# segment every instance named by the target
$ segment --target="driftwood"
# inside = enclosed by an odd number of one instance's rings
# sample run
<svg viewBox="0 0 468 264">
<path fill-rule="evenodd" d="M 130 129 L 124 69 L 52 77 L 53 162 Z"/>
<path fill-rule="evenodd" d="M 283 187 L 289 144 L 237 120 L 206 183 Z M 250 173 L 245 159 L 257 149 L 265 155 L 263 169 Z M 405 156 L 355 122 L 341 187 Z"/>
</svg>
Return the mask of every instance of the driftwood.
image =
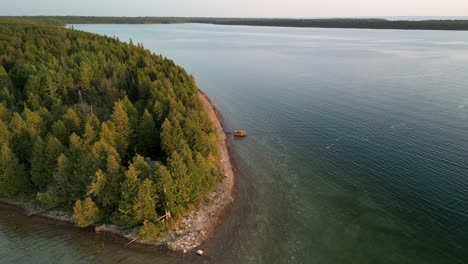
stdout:
<svg viewBox="0 0 468 264">
<path fill-rule="evenodd" d="M 160 221 L 164 219 L 164 218 L 166 219 L 170 219 L 171 217 L 171 213 L 168 211 L 167 211 L 164 213 L 166 214 L 158 218 L 158 221 Z"/>
<path fill-rule="evenodd" d="M 43 208 L 38 210 L 34 212 L 28 212 L 28 214 L 26 215 L 31 216 L 38 214 L 52 209 L 58 206 L 51 206 L 53 207 Z"/>
<path fill-rule="evenodd" d="M 135 238 L 129 242 L 128 243 L 123 246 L 126 247 L 136 241 L 138 238 Z"/>
</svg>

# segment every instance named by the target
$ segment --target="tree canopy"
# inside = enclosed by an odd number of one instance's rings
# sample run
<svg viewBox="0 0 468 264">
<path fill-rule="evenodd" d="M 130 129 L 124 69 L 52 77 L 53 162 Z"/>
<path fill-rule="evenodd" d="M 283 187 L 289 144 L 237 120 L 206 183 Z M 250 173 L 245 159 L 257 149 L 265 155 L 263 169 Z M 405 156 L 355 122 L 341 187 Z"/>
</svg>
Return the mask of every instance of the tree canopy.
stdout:
<svg viewBox="0 0 468 264">
<path fill-rule="evenodd" d="M 0 194 L 12 196 L 22 195 L 51 206 L 57 206 L 65 210 L 73 210 L 77 225 L 86 226 L 98 223 L 113 223 L 125 226 L 143 226 L 142 234 L 159 233 L 162 228 L 158 218 L 168 212 L 176 219 L 201 203 L 214 188 L 219 178 L 219 157 L 214 126 L 201 106 L 197 87 L 193 78 L 171 60 L 152 53 L 141 45 L 123 43 L 117 39 L 60 27 L 0 18 Z"/>
</svg>

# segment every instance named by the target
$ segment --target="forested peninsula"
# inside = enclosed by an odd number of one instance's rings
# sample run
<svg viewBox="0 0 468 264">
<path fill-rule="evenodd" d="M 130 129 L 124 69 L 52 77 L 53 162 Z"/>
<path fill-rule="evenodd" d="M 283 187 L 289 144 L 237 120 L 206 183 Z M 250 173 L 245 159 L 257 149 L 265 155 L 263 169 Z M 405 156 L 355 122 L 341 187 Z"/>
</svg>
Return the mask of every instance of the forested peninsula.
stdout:
<svg viewBox="0 0 468 264">
<path fill-rule="evenodd" d="M 468 30 L 468 20 L 423 20 L 419 21 L 403 20 L 392 20 L 373 18 L 337 18 L 315 19 L 274 18 L 221 18 L 199 17 L 100 17 L 78 16 L 32 16 L 28 17 L 17 17 L 15 18 L 27 19 L 52 24 L 62 25 L 67 24 L 157 24 L 180 23 L 203 23 L 208 24 L 231 25 L 263 26 L 286 27 L 306 27 L 329 28 L 352 28 L 375 29 L 392 29 L 415 30 Z"/>
<path fill-rule="evenodd" d="M 0 199 L 11 201 L 28 201 L 42 208 L 71 212 L 73 221 L 77 226 L 84 227 L 93 225 L 112 224 L 132 231 L 135 238 L 150 241 L 156 239 L 179 223 L 183 217 L 208 202 L 208 198 L 222 179 L 218 141 L 218 132 L 206 110 L 193 77 L 172 61 L 146 50 L 142 45 L 122 42 L 117 39 L 51 25 L 40 24 L 22 20 L 0 19 Z"/>
</svg>

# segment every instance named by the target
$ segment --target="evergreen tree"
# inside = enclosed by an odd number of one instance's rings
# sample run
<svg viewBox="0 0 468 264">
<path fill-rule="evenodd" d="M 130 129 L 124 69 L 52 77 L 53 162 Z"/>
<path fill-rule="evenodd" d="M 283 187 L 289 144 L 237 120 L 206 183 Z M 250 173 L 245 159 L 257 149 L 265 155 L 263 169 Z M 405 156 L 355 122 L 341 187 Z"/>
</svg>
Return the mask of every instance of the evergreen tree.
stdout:
<svg viewBox="0 0 468 264">
<path fill-rule="evenodd" d="M 32 155 L 31 168 L 30 172 L 31 176 L 31 180 L 36 188 L 42 190 L 46 187 L 50 175 L 46 175 L 48 171 L 48 166 L 51 165 L 46 163 L 46 144 L 42 138 L 38 137 L 35 142 L 33 146 Z"/>
<path fill-rule="evenodd" d="M 138 224 L 137 216 L 133 206 L 134 201 L 138 193 L 138 172 L 134 166 L 131 164 L 129 168 L 125 174 L 125 178 L 121 186 L 121 197 L 117 211 L 113 213 L 112 221 L 117 224 L 127 226 L 134 226 Z"/>
<path fill-rule="evenodd" d="M 67 144 L 70 134 L 67 130 L 67 129 L 64 122 L 62 120 L 58 120 L 52 125 L 51 130 L 54 136 L 63 144 Z"/>
<path fill-rule="evenodd" d="M 99 171 L 96 171 L 95 177 L 92 182 L 90 186 L 88 188 L 86 195 L 90 196 L 99 197 L 106 184 L 106 177 L 103 171 L 101 170 L 97 170 Z"/>
<path fill-rule="evenodd" d="M 141 179 L 144 179 L 149 178 L 152 172 L 152 168 L 150 166 L 146 161 L 144 157 L 140 155 L 136 155 L 133 159 L 132 164 L 139 173 Z"/>
<path fill-rule="evenodd" d="M 108 154 L 105 173 L 106 179 L 106 183 L 101 193 L 100 198 L 102 205 L 111 212 L 115 211 L 116 208 L 120 200 L 120 191 L 121 183 L 124 177 L 122 170 L 122 166 L 120 164 L 120 159 L 115 151 Z"/>
<path fill-rule="evenodd" d="M 12 138 L 11 139 L 11 146 L 14 152 L 17 153 L 19 161 L 22 163 L 28 162 L 31 154 L 31 139 L 28 132 L 28 128 L 26 123 L 21 116 L 21 115 L 15 112 L 12 117 L 10 125 Z"/>
<path fill-rule="evenodd" d="M 113 111 L 111 119 L 112 120 L 113 128 L 115 132 L 115 141 L 116 147 L 120 155 L 124 156 L 129 144 L 130 135 L 131 133 L 128 115 L 125 110 L 125 107 L 122 101 L 117 101 L 114 105 Z"/>
<path fill-rule="evenodd" d="M 159 153 L 158 147 L 159 143 L 159 133 L 156 128 L 152 115 L 145 109 L 140 121 L 137 132 L 138 136 L 137 137 L 137 141 L 138 143 L 137 148 L 138 152 L 144 155 L 149 157 L 158 155 Z"/>
<path fill-rule="evenodd" d="M 96 141 L 98 137 L 97 132 L 99 131 L 100 127 L 100 123 L 98 118 L 93 114 L 89 115 L 88 116 L 85 125 L 83 134 L 84 142 L 87 145 L 91 145 Z"/>
<path fill-rule="evenodd" d="M 173 185 L 172 193 L 174 204 L 173 212 L 170 212 L 176 215 L 180 212 L 190 207 L 190 196 L 191 192 L 190 187 L 190 177 L 189 172 L 187 166 L 180 155 L 176 152 L 173 153 L 168 161 L 168 166 L 173 179 Z"/>
<path fill-rule="evenodd" d="M 160 203 L 159 203 L 161 207 L 164 211 L 168 211 L 176 217 L 178 213 L 177 203 L 176 190 L 176 184 L 169 170 L 164 166 L 160 166 L 155 170 L 155 174 L 154 178 L 156 183 L 156 188 L 160 198 Z"/>
<path fill-rule="evenodd" d="M 94 202 L 91 198 L 88 197 L 83 200 L 77 200 L 74 206 L 73 211 L 73 219 L 77 226 L 82 227 L 86 227 L 91 225 L 99 221 L 100 216 L 98 208 Z"/>
<path fill-rule="evenodd" d="M 91 89 L 91 70 L 87 63 L 82 63 L 79 68 L 79 87 L 81 91 L 85 92 L 89 92 Z"/>
<path fill-rule="evenodd" d="M 64 150 L 64 146 L 62 144 L 57 138 L 50 134 L 47 139 L 47 142 L 44 142 L 41 137 L 38 137 L 34 145 L 33 150 L 30 175 L 31 173 L 31 179 L 34 184 L 35 188 L 41 191 L 45 191 L 47 186 L 53 181 L 53 176 L 54 172 L 57 168 L 58 158 Z"/>
<path fill-rule="evenodd" d="M 28 191 L 28 179 L 24 170 L 24 168 L 19 162 L 17 158 L 13 152 L 12 152 L 7 143 L 2 143 L 0 151 L 0 189 L 1 193 L 9 195 L 14 195 L 19 193 Z"/>
<path fill-rule="evenodd" d="M 5 126 L 7 126 L 7 122 L 8 123 L 10 122 L 10 118 L 11 114 L 4 103 L 0 102 L 0 121 L 1 121 L 5 122 Z"/>
<path fill-rule="evenodd" d="M 6 124 L 0 119 L 0 145 L 4 145 L 2 144 L 7 143 L 10 141 L 10 133 Z"/>
<path fill-rule="evenodd" d="M 158 218 L 156 213 L 156 209 L 157 197 L 155 193 L 155 188 L 153 182 L 149 179 L 144 179 L 139 185 L 138 189 L 138 193 L 133 205 L 133 209 L 136 215 L 136 221 L 141 223 L 145 220 L 150 220 L 154 221 Z"/>
<path fill-rule="evenodd" d="M 123 99 L 124 109 L 128 116 L 129 122 L 130 131 L 131 131 L 129 138 L 129 144 L 128 149 L 132 150 L 136 147 L 138 139 L 137 136 L 137 132 L 139 124 L 139 115 L 138 111 L 133 104 L 128 98 L 127 96 Z"/>
<path fill-rule="evenodd" d="M 178 121 L 174 121 L 172 122 L 168 119 L 166 119 L 163 124 L 161 128 L 161 145 L 164 152 L 169 155 L 175 151 L 179 151 L 182 149 L 182 145 L 185 144 L 184 136 L 183 131 Z"/>
<path fill-rule="evenodd" d="M 68 108 L 66 112 L 63 116 L 63 121 L 67 130 L 69 134 L 75 133 L 76 134 L 80 134 L 81 128 L 81 124 L 82 122 L 79 116 L 78 115 L 72 108 Z"/>
</svg>

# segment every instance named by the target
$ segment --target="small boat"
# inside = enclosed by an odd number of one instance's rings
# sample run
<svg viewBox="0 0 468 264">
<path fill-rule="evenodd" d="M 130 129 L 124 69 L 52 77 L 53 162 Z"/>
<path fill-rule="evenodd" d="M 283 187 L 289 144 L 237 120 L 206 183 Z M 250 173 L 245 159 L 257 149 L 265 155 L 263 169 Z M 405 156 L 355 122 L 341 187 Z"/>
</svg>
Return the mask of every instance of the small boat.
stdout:
<svg viewBox="0 0 468 264">
<path fill-rule="evenodd" d="M 247 134 L 245 130 L 234 130 L 234 133 L 233 133 L 235 137 L 243 137 L 247 136 Z"/>
</svg>

